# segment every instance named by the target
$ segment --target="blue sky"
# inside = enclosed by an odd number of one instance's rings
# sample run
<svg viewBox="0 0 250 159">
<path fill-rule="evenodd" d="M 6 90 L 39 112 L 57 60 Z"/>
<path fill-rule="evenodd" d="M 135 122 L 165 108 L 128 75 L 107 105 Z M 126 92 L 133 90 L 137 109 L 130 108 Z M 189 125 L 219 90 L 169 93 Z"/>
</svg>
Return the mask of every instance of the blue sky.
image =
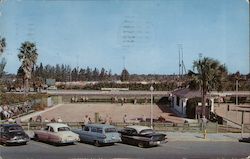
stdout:
<svg viewBox="0 0 250 159">
<path fill-rule="evenodd" d="M 204 56 L 211 57 L 217 59 L 226 65 L 230 73 L 238 71 L 245 73 L 249 73 L 249 5 L 246 0 L 136 0 L 33 0 L 4 0 L 0 5 L 0 35 L 6 38 L 7 44 L 7 49 L 5 53 L 7 64 L 5 71 L 15 74 L 20 64 L 17 55 L 22 42 L 27 41 L 31 41 L 36 43 L 39 55 L 38 59 L 38 63 L 49 64 L 63 63 L 73 66 L 99 68 L 111 69 L 113 73 L 121 74 L 124 64 L 130 73 L 147 74 L 151 73 L 168 74 L 178 74 L 178 44 L 182 44 L 185 66 L 187 70 L 192 68 L 193 61 L 198 59 L 200 53 Z"/>
</svg>

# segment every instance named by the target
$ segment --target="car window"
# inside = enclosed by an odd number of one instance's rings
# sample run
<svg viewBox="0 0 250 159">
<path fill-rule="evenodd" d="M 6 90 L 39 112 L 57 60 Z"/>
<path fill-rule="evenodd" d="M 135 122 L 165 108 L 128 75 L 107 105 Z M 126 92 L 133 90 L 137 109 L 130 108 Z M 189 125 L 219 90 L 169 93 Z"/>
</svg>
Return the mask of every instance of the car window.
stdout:
<svg viewBox="0 0 250 159">
<path fill-rule="evenodd" d="M 125 128 L 125 133 L 129 135 L 133 135 L 137 134 L 136 130 L 131 128 L 127 128 L 126 130 Z"/>
<path fill-rule="evenodd" d="M 84 131 L 89 131 L 89 127 L 85 126 L 84 129 Z"/>
<path fill-rule="evenodd" d="M 10 132 L 21 131 L 23 130 L 22 127 L 18 126 L 13 126 L 9 127 L 8 131 Z"/>
<path fill-rule="evenodd" d="M 148 134 L 153 133 L 153 130 L 151 129 L 145 129 L 141 131 L 140 134 Z"/>
<path fill-rule="evenodd" d="M 59 127 L 58 129 L 58 133 L 60 131 L 70 131 L 70 128 L 68 127 Z"/>
<path fill-rule="evenodd" d="M 116 132 L 118 131 L 114 128 L 106 128 L 105 131 L 107 133 L 111 133 Z"/>
<path fill-rule="evenodd" d="M 91 127 L 91 132 L 97 132 L 97 128 L 93 127 Z"/>
<path fill-rule="evenodd" d="M 131 133 L 132 135 L 136 135 L 137 133 L 138 132 L 134 129 L 131 129 Z"/>
<path fill-rule="evenodd" d="M 97 133 L 102 133 L 102 131 L 103 133 L 102 128 L 97 128 Z"/>
<path fill-rule="evenodd" d="M 46 131 L 50 130 L 49 129 L 49 126 L 48 126 L 43 129 Z"/>
<path fill-rule="evenodd" d="M 54 132 L 54 130 L 51 126 L 49 129 L 50 132 Z"/>
</svg>

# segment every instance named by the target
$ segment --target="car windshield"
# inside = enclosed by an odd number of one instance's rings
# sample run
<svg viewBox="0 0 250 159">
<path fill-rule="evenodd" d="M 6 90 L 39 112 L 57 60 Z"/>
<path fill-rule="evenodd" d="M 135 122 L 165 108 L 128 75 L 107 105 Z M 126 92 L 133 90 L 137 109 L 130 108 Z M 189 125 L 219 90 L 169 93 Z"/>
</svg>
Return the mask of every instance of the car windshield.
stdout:
<svg viewBox="0 0 250 159">
<path fill-rule="evenodd" d="M 118 131 L 114 128 L 105 128 L 105 132 L 107 133 L 111 133 L 116 132 Z"/>
<path fill-rule="evenodd" d="M 58 133 L 60 131 L 70 131 L 70 128 L 68 127 L 59 127 L 58 129 Z"/>
<path fill-rule="evenodd" d="M 18 126 L 11 126 L 13 127 L 9 127 L 8 131 L 10 132 L 23 131 L 22 127 Z"/>
<path fill-rule="evenodd" d="M 149 134 L 155 132 L 151 129 L 145 129 L 141 131 L 140 134 Z"/>
</svg>

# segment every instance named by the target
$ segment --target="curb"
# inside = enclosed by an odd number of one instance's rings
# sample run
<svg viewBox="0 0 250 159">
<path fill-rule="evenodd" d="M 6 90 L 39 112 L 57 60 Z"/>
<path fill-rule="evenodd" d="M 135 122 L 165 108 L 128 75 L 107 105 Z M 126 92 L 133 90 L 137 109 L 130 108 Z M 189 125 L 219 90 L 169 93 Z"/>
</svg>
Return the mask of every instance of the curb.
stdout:
<svg viewBox="0 0 250 159">
<path fill-rule="evenodd" d="M 220 139 L 216 140 L 212 139 L 199 139 L 201 140 L 197 139 L 168 139 L 166 140 L 171 142 L 174 141 L 175 142 L 176 141 L 180 142 L 178 141 L 182 142 L 180 141 L 187 141 L 190 142 L 188 141 L 193 142 L 239 142 L 238 139 L 233 140 L 229 140 L 225 139 L 226 140 Z"/>
</svg>

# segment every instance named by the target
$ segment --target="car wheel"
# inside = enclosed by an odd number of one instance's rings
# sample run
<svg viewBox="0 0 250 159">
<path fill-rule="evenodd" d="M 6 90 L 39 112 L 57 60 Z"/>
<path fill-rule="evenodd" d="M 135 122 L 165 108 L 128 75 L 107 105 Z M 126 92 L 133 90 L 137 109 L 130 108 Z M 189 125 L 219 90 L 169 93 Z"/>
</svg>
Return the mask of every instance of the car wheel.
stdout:
<svg viewBox="0 0 250 159">
<path fill-rule="evenodd" d="M 101 146 L 98 140 L 96 140 L 95 142 L 94 140 L 94 144 L 96 147 L 100 147 Z"/>
<path fill-rule="evenodd" d="M 138 147 L 143 148 L 144 148 L 144 144 L 141 142 L 139 142 L 138 145 Z"/>
<path fill-rule="evenodd" d="M 34 136 L 34 141 L 39 141 L 38 135 L 36 133 Z"/>
</svg>

